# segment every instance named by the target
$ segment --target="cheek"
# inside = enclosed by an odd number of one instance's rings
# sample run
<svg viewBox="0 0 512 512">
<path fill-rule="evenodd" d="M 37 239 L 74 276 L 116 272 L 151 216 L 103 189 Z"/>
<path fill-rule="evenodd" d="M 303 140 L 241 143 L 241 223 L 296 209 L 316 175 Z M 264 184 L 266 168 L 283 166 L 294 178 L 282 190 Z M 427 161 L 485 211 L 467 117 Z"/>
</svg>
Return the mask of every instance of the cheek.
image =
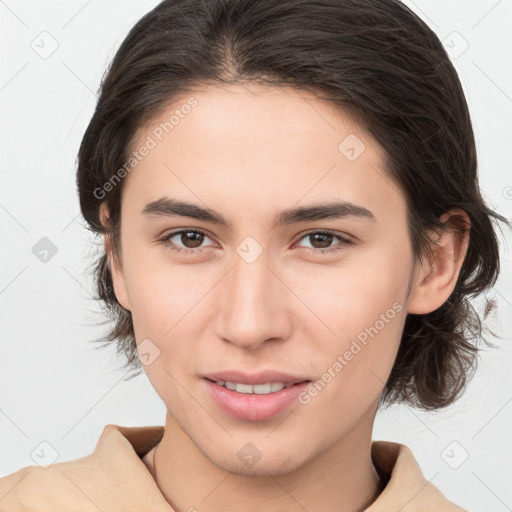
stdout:
<svg viewBox="0 0 512 512">
<path fill-rule="evenodd" d="M 316 337 L 316 344 L 310 347 L 310 360 L 314 361 L 314 365 L 318 372 L 318 380 L 314 383 L 301 403 L 311 403 L 313 408 L 318 412 L 317 425 L 328 431 L 333 425 L 346 426 L 354 424 L 378 399 L 381 394 L 393 366 L 399 346 L 406 314 L 402 302 L 396 299 L 397 295 L 381 290 L 376 290 L 371 302 L 352 295 L 340 301 L 332 314 L 335 336 Z"/>
<path fill-rule="evenodd" d="M 214 307 L 212 303 L 212 291 L 219 276 L 209 266 L 184 265 L 170 264 L 169 259 L 165 258 L 165 250 L 156 250 L 145 252 L 141 250 L 132 252 L 126 260 L 127 278 L 135 336 L 138 343 L 148 338 L 155 345 L 159 356 L 155 363 L 145 367 L 145 371 L 152 382 L 156 379 L 166 381 L 165 388 L 173 383 L 165 369 L 174 374 L 178 368 L 185 370 L 191 366 L 198 355 L 197 347 L 210 322 Z"/>
<path fill-rule="evenodd" d="M 356 263 L 342 268 L 325 270 L 314 279 L 308 280 L 302 291 L 304 297 L 308 296 L 313 309 L 329 329 L 323 336 L 318 336 L 318 329 L 311 328 L 308 337 L 315 343 L 310 346 L 311 355 L 320 376 L 319 390 L 324 385 L 329 389 L 318 402 L 325 401 L 325 407 L 329 407 L 329 403 L 340 403 L 339 411 L 362 412 L 378 397 L 389 375 L 398 350 L 406 315 L 405 306 L 411 261 L 398 251 L 381 249 L 358 259 Z M 320 294 L 318 286 L 325 291 Z M 310 287 L 314 280 L 316 287 Z"/>
<path fill-rule="evenodd" d="M 207 293 L 214 283 L 213 275 L 209 281 L 207 274 L 200 275 L 194 266 L 169 264 L 163 257 L 156 258 L 154 254 L 134 251 L 126 261 L 127 281 L 132 309 L 132 317 L 137 343 L 146 343 L 150 353 L 158 354 L 150 364 L 143 364 L 144 370 L 153 387 L 165 403 L 177 414 L 187 397 L 179 383 L 183 381 L 184 375 L 189 369 L 194 369 L 193 363 L 198 357 L 197 343 L 207 324 L 205 309 Z"/>
<path fill-rule="evenodd" d="M 381 379 L 383 386 L 393 364 L 402 334 L 406 311 L 398 290 L 391 288 L 375 289 L 370 296 L 359 290 L 339 296 L 331 296 L 331 301 L 326 301 L 321 315 L 325 318 L 331 332 L 313 339 L 313 331 L 309 337 L 313 342 L 311 349 L 317 362 L 316 366 L 320 372 L 327 371 L 343 374 L 344 378 L 351 382 L 351 386 L 357 382 L 364 382 L 368 379 Z"/>
<path fill-rule="evenodd" d="M 166 257 L 166 247 L 143 246 L 135 242 L 131 243 L 127 236 L 124 266 L 133 319 L 141 328 L 150 318 L 151 322 L 151 331 L 158 332 L 160 337 L 171 328 L 174 323 L 185 314 L 195 300 L 200 299 L 200 282 L 191 266 L 170 264 L 170 258 Z"/>
<path fill-rule="evenodd" d="M 134 324 L 143 336 L 152 336 L 157 340 L 164 342 L 172 338 L 175 333 L 179 332 L 183 333 L 184 325 L 187 329 L 195 326 L 200 328 L 200 309 L 199 304 L 202 298 L 208 290 L 206 283 L 196 283 L 197 274 L 175 270 L 174 272 L 164 273 L 157 271 L 146 271 L 131 289 L 132 318 Z"/>
<path fill-rule="evenodd" d="M 412 262 L 408 255 L 391 247 L 381 245 L 370 251 L 355 253 L 337 266 L 320 266 L 313 270 L 309 276 L 296 285 L 297 293 L 311 310 L 317 313 L 329 333 L 330 340 L 329 346 L 341 349 L 348 339 L 353 339 L 376 323 L 378 330 L 387 331 L 392 339 L 400 329 L 395 327 L 403 322 L 402 315 L 398 315 L 405 305 Z M 335 339 L 340 340 L 337 345 Z"/>
</svg>

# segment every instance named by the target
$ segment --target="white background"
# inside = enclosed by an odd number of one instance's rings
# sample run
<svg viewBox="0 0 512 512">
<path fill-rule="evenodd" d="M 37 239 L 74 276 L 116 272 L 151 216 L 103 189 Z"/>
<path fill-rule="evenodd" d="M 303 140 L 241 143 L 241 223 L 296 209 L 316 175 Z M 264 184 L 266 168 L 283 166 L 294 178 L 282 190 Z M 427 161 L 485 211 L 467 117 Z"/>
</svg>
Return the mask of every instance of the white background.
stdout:
<svg viewBox="0 0 512 512">
<path fill-rule="evenodd" d="M 1 239 L 0 309 L 1 313 L 0 406 L 0 477 L 34 463 L 31 453 L 45 440 L 58 452 L 58 461 L 71 460 L 91 453 L 106 423 L 130 426 L 165 424 L 165 408 L 144 375 L 126 382 L 113 348 L 94 350 L 92 340 L 104 332 L 98 307 L 91 298 L 92 282 L 86 270 L 101 245 L 86 230 L 79 211 L 75 182 L 75 160 L 79 144 L 95 107 L 96 95 L 104 69 L 132 25 L 158 2 L 147 0 L 76 0 L 64 2 L 0 0 L 0 29 L 2 64 L 0 69 L 1 169 L 0 207 Z M 388 439 L 409 445 L 424 473 L 448 498 L 473 511 L 500 512 L 512 509 L 511 467 L 512 455 L 512 292 L 510 284 L 510 230 L 502 228 L 502 275 L 494 291 L 488 295 L 497 297 L 500 306 L 490 325 L 503 335 L 496 349 L 482 353 L 479 369 L 463 398 L 447 410 L 432 415 L 397 406 L 378 415 L 373 439 Z M 431 0 L 405 1 L 451 47 L 451 54 L 467 96 L 477 140 L 481 187 L 490 206 L 512 219 L 511 127 L 512 109 L 512 2 L 508 0 Z M 58 252 L 44 264 L 32 253 L 32 248 L 42 237 L 50 238 Z M 43 36 L 46 50 L 58 44 L 53 54 L 44 59 L 33 49 Z M 467 451 L 468 458 L 457 470 L 450 467 L 459 464 Z"/>
</svg>

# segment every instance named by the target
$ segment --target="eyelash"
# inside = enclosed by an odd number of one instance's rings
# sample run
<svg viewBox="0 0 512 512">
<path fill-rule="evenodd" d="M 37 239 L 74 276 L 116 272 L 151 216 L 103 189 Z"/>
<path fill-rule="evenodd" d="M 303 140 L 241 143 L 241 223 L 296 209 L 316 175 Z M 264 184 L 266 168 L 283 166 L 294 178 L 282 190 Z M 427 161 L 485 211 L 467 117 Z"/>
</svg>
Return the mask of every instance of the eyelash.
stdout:
<svg viewBox="0 0 512 512">
<path fill-rule="evenodd" d="M 328 235 L 332 235 L 342 241 L 331 249 L 318 249 L 303 247 L 305 249 L 309 252 L 315 254 L 321 254 L 326 253 L 330 254 L 337 251 L 345 249 L 346 247 L 355 244 L 352 240 L 345 238 L 334 232 L 326 230 L 321 230 L 317 231 L 312 231 L 305 234 L 299 239 L 299 241 L 314 234 Z M 201 253 L 205 250 L 200 248 L 196 249 L 185 249 L 178 247 L 170 241 L 170 238 L 185 233 L 200 233 L 210 238 L 206 232 L 197 228 L 192 229 L 183 229 L 172 232 L 167 235 L 162 239 L 160 241 L 165 247 L 182 254 L 188 254 Z"/>
</svg>

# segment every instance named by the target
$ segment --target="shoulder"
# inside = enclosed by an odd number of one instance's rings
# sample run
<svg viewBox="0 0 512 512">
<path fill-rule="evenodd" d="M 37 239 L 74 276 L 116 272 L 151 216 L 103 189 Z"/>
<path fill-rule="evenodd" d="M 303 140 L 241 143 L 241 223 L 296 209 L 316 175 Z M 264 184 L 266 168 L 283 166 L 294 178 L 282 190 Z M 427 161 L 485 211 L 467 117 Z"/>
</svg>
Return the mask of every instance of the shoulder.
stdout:
<svg viewBox="0 0 512 512">
<path fill-rule="evenodd" d="M 36 465 L 23 467 L 19 470 L 0 479 L 0 512 L 8 511 L 13 512 L 21 511 L 26 512 L 47 510 L 67 504 L 73 503 L 73 508 L 76 512 L 89 511 L 92 504 L 88 495 L 99 491 L 91 489 L 83 475 L 89 473 L 92 468 L 86 457 L 85 458 L 53 464 L 45 469 Z"/>
<path fill-rule="evenodd" d="M 392 510 L 399 510 L 403 512 L 430 512 L 434 510 L 438 512 L 468 512 L 447 499 L 433 483 L 425 478 L 418 463 L 409 447 L 400 443 L 385 441 L 372 441 L 372 460 L 385 484 L 384 489 L 377 499 L 365 512 L 388 512 Z"/>
<path fill-rule="evenodd" d="M 150 474 L 141 458 L 155 442 L 161 438 L 163 427 L 124 427 L 110 424 L 105 426 L 93 452 L 81 458 L 55 463 L 47 467 L 27 466 L 0 479 L 0 512 L 46 512 L 71 509 L 75 512 L 126 510 L 145 509 L 144 504 L 155 505 L 152 510 L 168 510 Z"/>
</svg>

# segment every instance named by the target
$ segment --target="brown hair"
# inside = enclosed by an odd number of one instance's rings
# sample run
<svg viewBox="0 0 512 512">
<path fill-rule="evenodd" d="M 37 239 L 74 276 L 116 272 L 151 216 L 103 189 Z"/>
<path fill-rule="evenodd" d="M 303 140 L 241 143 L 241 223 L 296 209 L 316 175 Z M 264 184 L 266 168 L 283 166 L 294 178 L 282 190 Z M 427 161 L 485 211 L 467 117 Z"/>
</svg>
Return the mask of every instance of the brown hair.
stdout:
<svg viewBox="0 0 512 512">
<path fill-rule="evenodd" d="M 499 271 L 499 248 L 492 220 L 508 221 L 487 207 L 480 194 L 477 176 L 477 157 L 471 119 L 459 78 L 436 34 L 409 9 L 397 0 L 164 0 L 137 22 L 119 48 L 102 81 L 97 107 L 83 137 L 78 156 L 77 180 L 81 210 L 91 230 L 97 234 L 110 233 L 115 255 L 120 254 L 119 240 L 121 196 L 125 179 L 118 180 L 138 130 L 156 116 L 175 97 L 209 83 L 229 84 L 247 82 L 294 87 L 311 92 L 343 108 L 385 149 L 387 171 L 402 189 L 408 205 L 408 224 L 414 255 L 421 259 L 432 254 L 428 230 L 441 228 L 439 217 L 453 206 L 465 210 L 471 222 L 469 247 L 454 291 L 443 305 L 427 315 L 408 314 L 395 365 L 385 386 L 380 405 L 402 402 L 430 410 L 451 404 L 461 393 L 474 369 L 483 324 L 468 300 L 494 285 Z M 103 253 L 93 265 L 98 295 L 114 325 L 100 343 L 116 342 L 118 352 L 126 358 L 125 366 L 141 374 L 131 314 L 116 301 L 107 256 Z M 102 226 L 99 214 L 100 204 L 105 202 L 109 213 L 109 226 Z"/>
</svg>

